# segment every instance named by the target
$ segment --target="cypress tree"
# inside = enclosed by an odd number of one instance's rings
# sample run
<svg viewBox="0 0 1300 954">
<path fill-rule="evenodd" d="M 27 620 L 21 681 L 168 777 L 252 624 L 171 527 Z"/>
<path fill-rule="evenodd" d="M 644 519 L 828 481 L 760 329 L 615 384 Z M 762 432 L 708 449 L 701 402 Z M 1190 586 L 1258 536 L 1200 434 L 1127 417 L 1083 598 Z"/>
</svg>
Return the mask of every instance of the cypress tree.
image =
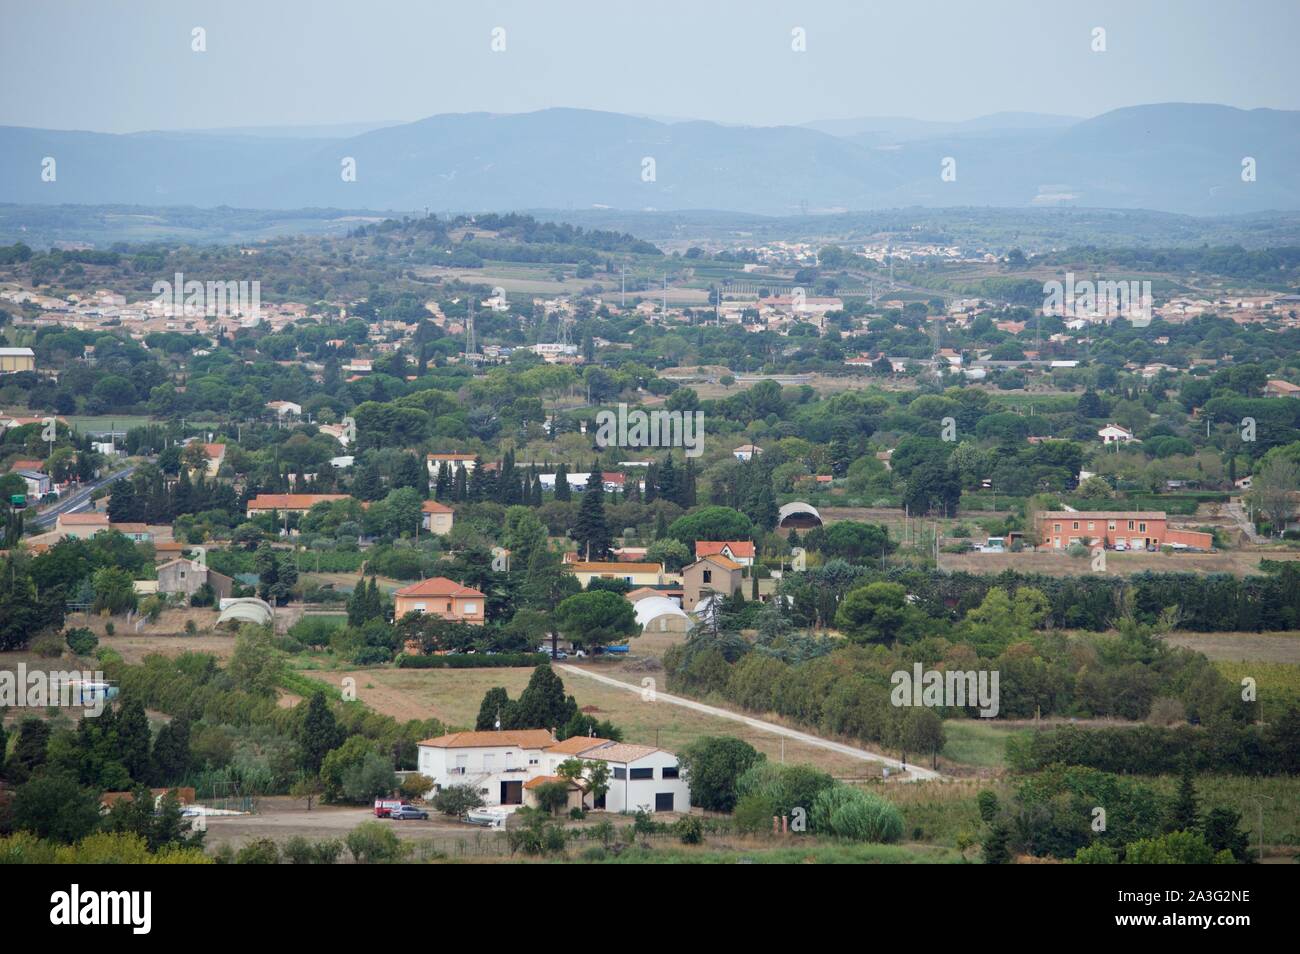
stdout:
<svg viewBox="0 0 1300 954">
<path fill-rule="evenodd" d="M 604 559 L 608 554 L 612 541 L 612 537 L 607 525 L 603 503 L 603 491 L 601 475 L 597 470 L 591 470 L 571 535 L 578 544 L 580 553 L 584 559 Z"/>
</svg>

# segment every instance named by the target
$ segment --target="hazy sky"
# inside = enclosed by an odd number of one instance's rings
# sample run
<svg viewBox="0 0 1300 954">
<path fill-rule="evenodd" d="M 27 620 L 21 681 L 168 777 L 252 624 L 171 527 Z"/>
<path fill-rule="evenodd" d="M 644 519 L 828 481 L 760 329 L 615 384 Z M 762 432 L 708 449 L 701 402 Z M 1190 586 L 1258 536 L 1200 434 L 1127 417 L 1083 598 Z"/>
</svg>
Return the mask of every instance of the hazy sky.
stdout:
<svg viewBox="0 0 1300 954">
<path fill-rule="evenodd" d="M 890 2 L 721 0 L 575 1 L 555 0 L 0 0 L 0 124 L 112 131 L 410 120 L 442 112 L 521 112 L 558 105 L 764 125 L 874 114 L 954 121 L 1003 110 L 1089 115 L 1140 102 L 1217 102 L 1242 107 L 1300 108 L 1300 0 L 894 0 Z M 206 29 L 207 52 L 191 52 L 193 27 Z M 1106 53 L 1090 51 L 1094 27 L 1106 29 Z M 806 31 L 806 52 L 791 51 L 793 28 Z M 505 52 L 491 51 L 494 27 L 505 28 Z"/>
</svg>

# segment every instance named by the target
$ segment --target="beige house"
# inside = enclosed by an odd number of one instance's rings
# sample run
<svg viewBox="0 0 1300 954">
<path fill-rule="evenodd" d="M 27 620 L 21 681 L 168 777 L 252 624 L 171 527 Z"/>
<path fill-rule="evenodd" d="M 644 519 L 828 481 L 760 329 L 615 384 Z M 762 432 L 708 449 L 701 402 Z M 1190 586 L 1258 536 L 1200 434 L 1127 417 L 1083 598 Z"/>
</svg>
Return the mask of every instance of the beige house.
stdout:
<svg viewBox="0 0 1300 954">
<path fill-rule="evenodd" d="M 409 613 L 436 615 L 448 620 L 480 625 L 485 621 L 485 594 L 444 577 L 434 577 L 394 591 L 395 617 L 398 621 Z"/>
<path fill-rule="evenodd" d="M 735 561 L 719 554 L 704 557 L 683 568 L 683 609 L 691 613 L 700 601 L 711 594 L 720 594 L 730 597 L 741 587 L 745 568 Z"/>
<path fill-rule="evenodd" d="M 659 563 L 640 563 L 616 561 L 575 561 L 564 564 L 565 568 L 574 575 L 585 590 L 592 579 L 622 579 L 633 587 L 650 586 L 657 586 L 663 583 L 663 565 Z"/>
<path fill-rule="evenodd" d="M 452 508 L 436 501 L 429 500 L 422 503 L 422 528 L 426 531 L 439 535 L 446 534 L 452 530 L 454 519 L 454 512 Z"/>
<path fill-rule="evenodd" d="M 250 519 L 261 514 L 274 511 L 280 514 L 289 513 L 304 514 L 318 503 L 350 499 L 350 495 L 342 494 L 259 494 L 248 501 L 247 508 L 247 515 Z"/>
<path fill-rule="evenodd" d="M 192 596 L 206 583 L 211 587 L 217 600 L 230 597 L 233 591 L 233 579 L 204 566 L 195 561 L 179 557 L 157 567 L 158 593 Z"/>
<path fill-rule="evenodd" d="M 87 513 L 63 513 L 56 516 L 55 528 L 57 532 L 66 537 L 74 537 L 80 539 L 89 539 L 99 532 L 109 530 L 109 519 L 107 513 L 97 512 Z"/>
<path fill-rule="evenodd" d="M 35 371 L 35 355 L 32 348 L 0 347 L 0 373 L 12 373 Z"/>
</svg>

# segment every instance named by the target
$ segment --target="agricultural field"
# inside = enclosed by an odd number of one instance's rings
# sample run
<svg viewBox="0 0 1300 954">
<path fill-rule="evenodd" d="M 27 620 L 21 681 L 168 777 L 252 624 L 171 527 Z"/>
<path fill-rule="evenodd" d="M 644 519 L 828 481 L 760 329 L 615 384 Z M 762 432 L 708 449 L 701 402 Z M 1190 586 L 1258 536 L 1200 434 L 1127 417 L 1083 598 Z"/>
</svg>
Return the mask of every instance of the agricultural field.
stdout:
<svg viewBox="0 0 1300 954">
<path fill-rule="evenodd" d="M 701 736 L 728 735 L 742 738 L 771 759 L 803 763 L 812 764 L 839 777 L 861 777 L 878 774 L 879 769 L 852 758 L 787 739 L 735 722 L 665 703 L 643 702 L 640 695 L 562 672 L 566 692 L 573 695 L 582 711 L 621 727 L 626 741 L 678 750 Z M 359 700 L 379 713 L 390 715 L 399 720 L 437 718 L 451 727 L 473 728 L 483 695 L 492 687 L 503 686 L 516 699 L 532 675 L 531 668 L 493 668 L 489 669 L 375 669 L 303 673 L 337 686 L 346 678 L 354 678 Z M 662 672 L 649 676 L 662 683 Z"/>
</svg>

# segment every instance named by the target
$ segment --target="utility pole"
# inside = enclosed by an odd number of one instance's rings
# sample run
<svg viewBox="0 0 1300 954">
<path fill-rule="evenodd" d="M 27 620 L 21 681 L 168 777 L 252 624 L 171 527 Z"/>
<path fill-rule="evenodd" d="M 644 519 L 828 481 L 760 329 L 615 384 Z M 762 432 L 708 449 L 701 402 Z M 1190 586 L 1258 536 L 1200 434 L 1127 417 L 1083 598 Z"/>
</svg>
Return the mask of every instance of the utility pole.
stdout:
<svg viewBox="0 0 1300 954">
<path fill-rule="evenodd" d="M 621 308 L 625 308 L 626 304 L 626 264 L 624 263 L 621 267 L 622 282 L 621 287 Z"/>
<path fill-rule="evenodd" d="M 1263 858 L 1264 847 L 1263 826 L 1263 800 L 1273 801 L 1273 797 L 1257 794 L 1247 796 L 1257 803 L 1258 813 L 1259 847 L 1259 859 L 1262 864 Z"/>
</svg>

